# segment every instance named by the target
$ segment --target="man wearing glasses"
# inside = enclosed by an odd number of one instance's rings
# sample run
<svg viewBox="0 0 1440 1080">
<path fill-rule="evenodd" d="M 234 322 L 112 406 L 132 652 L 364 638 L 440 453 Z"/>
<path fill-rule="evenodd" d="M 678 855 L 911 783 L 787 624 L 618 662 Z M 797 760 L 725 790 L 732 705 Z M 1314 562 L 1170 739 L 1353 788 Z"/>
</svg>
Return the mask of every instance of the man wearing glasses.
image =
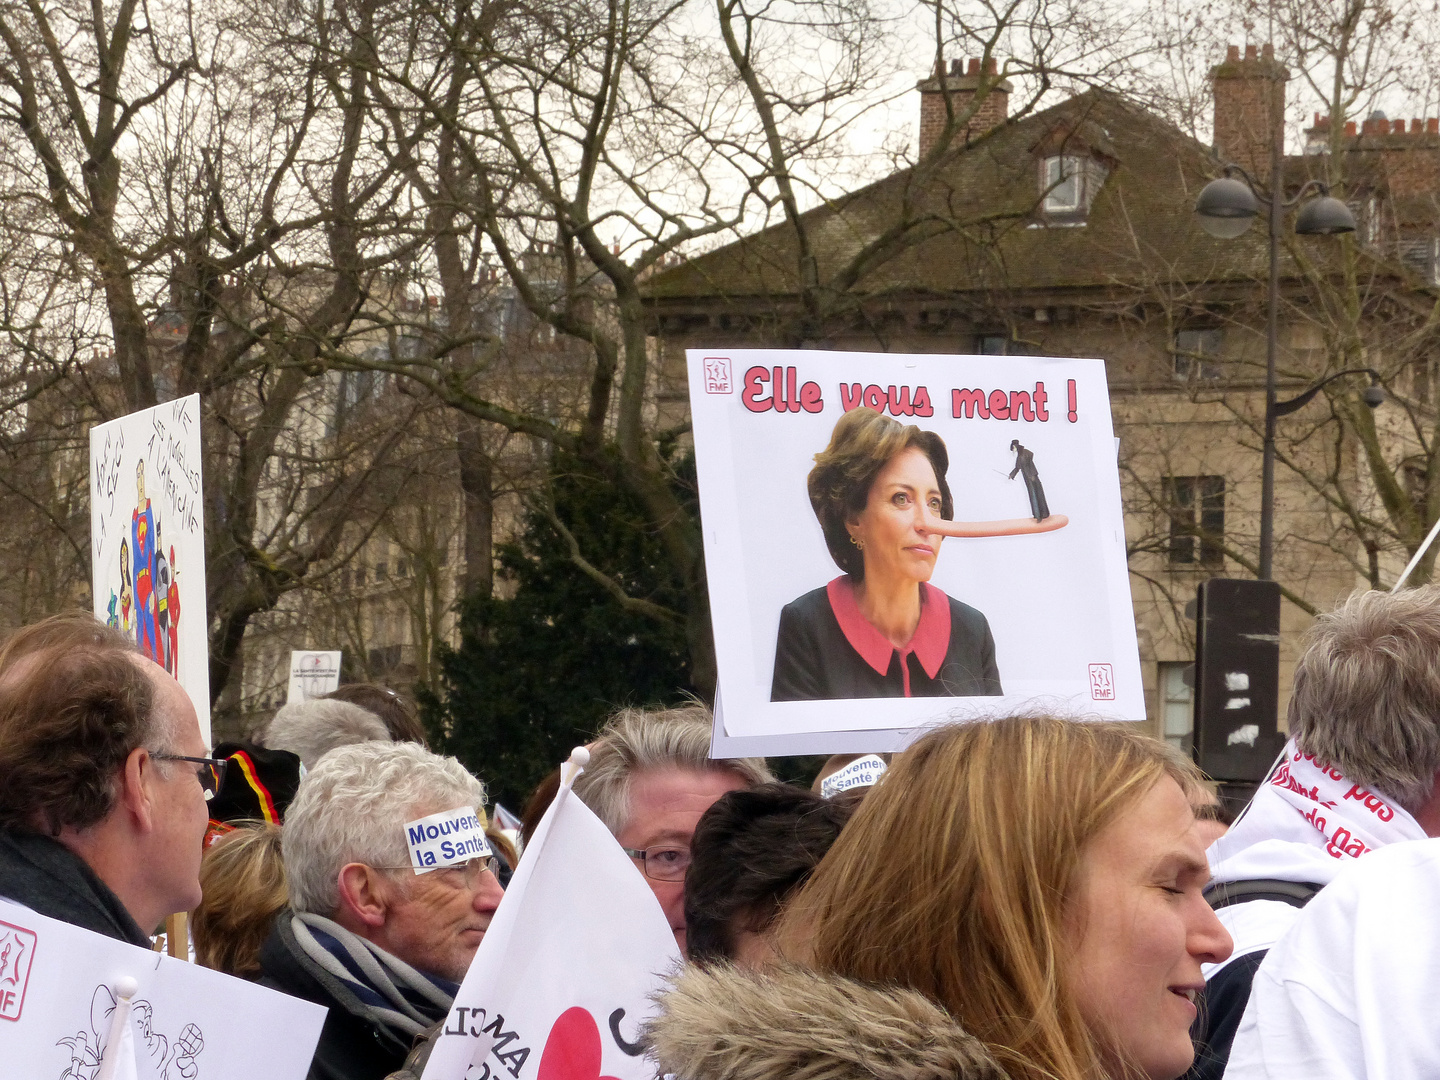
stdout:
<svg viewBox="0 0 1440 1080">
<path fill-rule="evenodd" d="M 193 705 L 176 681 L 120 634 L 87 617 L 67 615 L 21 630 L 0 648 L 0 844 L 0 895 L 45 915 L 142 947 L 167 915 L 192 909 L 200 901 L 199 870 L 209 797 L 216 791 L 223 763 L 208 758 Z"/>
<path fill-rule="evenodd" d="M 702 814 L 727 792 L 752 788 L 774 780 L 762 758 L 715 760 L 708 758 L 713 718 L 705 707 L 693 705 L 674 709 L 650 711 L 626 709 L 615 714 L 590 748 L 590 763 L 574 784 L 574 793 L 603 821 L 646 879 L 667 918 L 682 954 L 686 950 L 685 880 L 690 861 L 690 842 Z"/>
<path fill-rule="evenodd" d="M 326 1006 L 329 1010 L 310 1073 L 311 1080 L 379 1080 L 400 1068 L 417 1036 L 446 1015 L 503 894 L 494 873 L 495 862 L 484 836 L 484 787 L 453 758 L 441 757 L 413 743 L 367 742 L 330 750 L 304 778 L 286 814 L 282 843 L 291 908 L 281 913 L 261 952 L 262 984 Z"/>
</svg>

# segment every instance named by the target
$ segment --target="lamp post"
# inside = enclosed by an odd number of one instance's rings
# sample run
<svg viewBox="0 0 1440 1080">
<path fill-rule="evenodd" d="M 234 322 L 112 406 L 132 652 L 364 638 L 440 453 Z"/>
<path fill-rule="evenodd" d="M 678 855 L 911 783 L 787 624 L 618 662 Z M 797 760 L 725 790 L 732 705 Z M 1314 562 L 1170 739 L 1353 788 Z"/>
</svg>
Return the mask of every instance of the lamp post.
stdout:
<svg viewBox="0 0 1440 1080">
<path fill-rule="evenodd" d="M 1316 181 L 1308 181 L 1290 201 L 1284 198 L 1282 145 L 1277 133 L 1271 148 L 1271 180 L 1268 200 L 1269 240 L 1265 430 L 1263 450 L 1259 579 L 1272 579 L 1274 496 L 1275 432 L 1277 417 L 1300 407 L 1303 402 L 1295 398 L 1282 413 L 1276 406 L 1276 360 L 1278 336 L 1279 271 L 1279 244 L 1284 211 L 1299 205 L 1294 228 L 1298 235 L 1332 235 L 1355 231 L 1356 223 L 1347 205 L 1328 194 L 1328 188 Z M 1201 228 L 1217 238 L 1232 239 L 1244 234 L 1261 212 L 1254 179 L 1238 165 L 1225 164 L 1225 176 L 1210 182 L 1200 193 L 1194 208 Z M 1307 402 L 1319 386 L 1301 395 Z M 1313 190 L 1319 193 L 1318 197 L 1304 201 Z M 1238 173 L 1244 180 L 1233 179 L 1230 173 Z"/>
</svg>

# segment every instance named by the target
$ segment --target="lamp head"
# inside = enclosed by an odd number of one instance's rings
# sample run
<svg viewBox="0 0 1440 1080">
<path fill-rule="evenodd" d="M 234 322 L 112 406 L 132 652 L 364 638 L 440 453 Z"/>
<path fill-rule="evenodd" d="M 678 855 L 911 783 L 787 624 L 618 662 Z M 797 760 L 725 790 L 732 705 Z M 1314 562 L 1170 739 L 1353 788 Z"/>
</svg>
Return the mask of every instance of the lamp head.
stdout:
<svg viewBox="0 0 1440 1080">
<path fill-rule="evenodd" d="M 1254 193 L 1247 184 L 1233 178 L 1223 177 L 1210 182 L 1202 189 L 1195 206 L 1198 223 L 1207 234 L 1223 239 L 1230 239 L 1242 235 L 1251 225 L 1259 213 L 1259 203 Z"/>
<path fill-rule="evenodd" d="M 1297 214 L 1295 222 L 1295 232 L 1299 235 L 1332 235 L 1356 231 L 1356 221 L 1348 206 L 1340 200 L 1328 195 L 1324 195 L 1305 202 Z"/>
<path fill-rule="evenodd" d="M 1361 398 L 1365 405 L 1372 409 L 1378 408 L 1386 399 L 1386 392 L 1380 385 L 1372 384 L 1364 389 L 1361 394 Z"/>
</svg>

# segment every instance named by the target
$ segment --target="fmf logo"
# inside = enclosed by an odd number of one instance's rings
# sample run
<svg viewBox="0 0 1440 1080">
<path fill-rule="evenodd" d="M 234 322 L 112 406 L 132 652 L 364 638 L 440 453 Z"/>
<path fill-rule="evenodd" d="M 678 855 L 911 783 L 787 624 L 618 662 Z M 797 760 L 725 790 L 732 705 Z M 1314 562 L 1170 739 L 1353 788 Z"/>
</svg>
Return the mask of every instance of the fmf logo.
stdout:
<svg viewBox="0 0 1440 1080">
<path fill-rule="evenodd" d="M 33 931 L 0 920 L 0 1019 L 19 1020 L 23 1006 L 26 988 L 33 960 L 37 938 Z"/>
<path fill-rule="evenodd" d="M 1107 663 L 1089 664 L 1089 678 L 1092 700 L 1115 700 L 1112 665 Z"/>
<path fill-rule="evenodd" d="M 728 358 L 720 357 L 706 357 L 703 361 L 703 375 L 706 394 L 731 394 L 733 390 L 731 362 Z"/>
</svg>

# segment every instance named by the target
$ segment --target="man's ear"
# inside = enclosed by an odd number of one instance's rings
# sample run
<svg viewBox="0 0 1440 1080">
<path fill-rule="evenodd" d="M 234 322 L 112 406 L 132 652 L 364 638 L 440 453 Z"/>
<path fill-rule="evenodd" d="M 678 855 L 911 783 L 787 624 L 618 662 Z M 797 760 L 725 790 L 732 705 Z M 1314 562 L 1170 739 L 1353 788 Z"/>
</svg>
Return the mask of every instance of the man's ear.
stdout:
<svg viewBox="0 0 1440 1080">
<path fill-rule="evenodd" d="M 342 867 L 338 876 L 338 890 L 341 911 L 365 926 L 377 928 L 384 925 L 389 905 L 387 883 L 382 880 L 380 871 L 361 863 L 350 863 Z M 336 919 L 343 924 L 345 920 Z"/>
<path fill-rule="evenodd" d="M 119 774 L 118 808 L 130 816 L 138 832 L 147 833 L 154 829 L 155 815 L 155 806 L 149 786 L 159 779 L 159 765 L 145 748 L 141 747 L 132 751 L 127 757 Z"/>
</svg>

